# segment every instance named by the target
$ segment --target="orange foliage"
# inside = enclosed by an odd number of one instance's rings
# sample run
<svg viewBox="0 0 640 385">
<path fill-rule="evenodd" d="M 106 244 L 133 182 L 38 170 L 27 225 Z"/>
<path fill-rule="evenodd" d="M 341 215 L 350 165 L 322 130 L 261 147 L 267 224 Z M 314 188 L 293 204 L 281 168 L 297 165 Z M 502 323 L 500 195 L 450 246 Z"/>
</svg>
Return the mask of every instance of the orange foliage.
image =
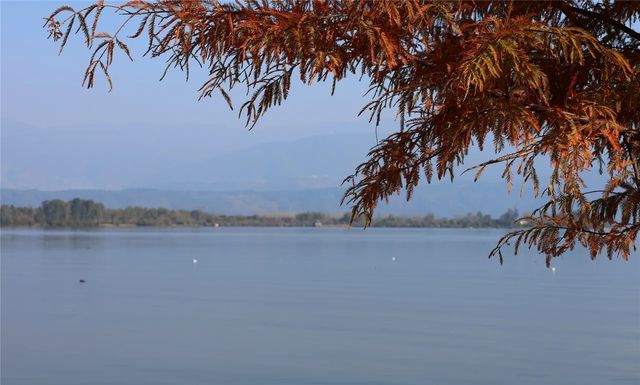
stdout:
<svg viewBox="0 0 640 385">
<path fill-rule="evenodd" d="M 343 200 L 352 206 L 353 217 L 371 218 L 378 202 L 404 190 L 409 198 L 421 179 L 453 177 L 455 168 L 463 163 L 470 146 L 486 147 L 489 138 L 496 154 L 511 148 L 515 151 L 473 167 L 480 174 L 486 166 L 503 163 L 505 180 L 510 188 L 514 171 L 534 186 L 535 194 L 547 197 L 549 202 L 526 218 L 534 226 L 505 235 L 493 251 L 502 260 L 501 247 L 514 239 L 516 245 L 536 246 L 549 260 L 580 243 L 589 249 L 593 258 L 603 251 L 628 258 L 633 250 L 640 227 L 640 33 L 631 27 L 640 18 L 640 2 L 615 1 L 602 3 L 583 0 L 547 1 L 428 1 L 421 0 L 337 1 L 280 0 L 221 3 L 214 1 L 170 0 L 151 2 L 135 0 L 116 7 L 99 3 L 80 10 L 62 6 L 46 19 L 50 35 L 63 49 L 71 32 L 82 33 L 93 53 L 85 75 L 85 85 L 92 88 L 97 70 L 103 72 L 111 86 L 109 71 L 116 48 L 131 58 L 126 39 L 148 37 L 148 55 L 167 58 L 167 69 L 174 67 L 189 73 L 193 61 L 209 70 L 209 78 L 200 89 L 202 98 L 219 91 L 231 107 L 228 90 L 241 85 L 253 91 L 239 110 L 251 126 L 270 108 L 286 100 L 294 76 L 307 84 L 357 75 L 369 82 L 371 100 L 362 110 L 378 125 L 382 111 L 395 108 L 400 120 L 400 129 L 371 149 L 368 159 L 345 181 L 350 185 Z M 581 175 L 598 165 L 610 179 L 603 190 L 587 192 Z M 103 11 L 111 9 L 123 18 L 122 26 L 113 33 L 99 32 L 98 25 Z M 533 160 L 549 158 L 554 171 L 549 181 L 540 181 Z M 138 27 L 126 38 L 123 31 L 134 21 Z"/>
</svg>

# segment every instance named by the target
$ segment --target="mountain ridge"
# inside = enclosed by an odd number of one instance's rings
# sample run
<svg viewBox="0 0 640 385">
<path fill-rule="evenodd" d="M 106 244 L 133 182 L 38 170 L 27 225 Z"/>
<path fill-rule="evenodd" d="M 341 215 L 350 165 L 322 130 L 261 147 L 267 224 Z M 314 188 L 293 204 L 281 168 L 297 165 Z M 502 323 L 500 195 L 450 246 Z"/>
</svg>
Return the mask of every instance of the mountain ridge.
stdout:
<svg viewBox="0 0 640 385">
<path fill-rule="evenodd" d="M 121 208 L 130 206 L 149 207 L 163 207 L 172 209 L 199 210 L 221 214 L 236 215 L 247 215 L 286 212 L 308 212 L 312 211 L 330 213 L 348 212 L 351 208 L 340 205 L 345 188 L 324 188 L 318 189 L 278 190 L 190 191 L 151 189 L 95 190 L 59 190 L 55 191 L 2 189 L 0 193 L 2 204 L 30 207 L 39 206 L 43 200 L 58 199 L 69 200 L 74 198 L 89 199 L 100 202 L 110 208 Z M 433 214 L 443 216 L 464 215 L 471 212 L 481 211 L 486 214 L 498 215 L 510 208 L 518 208 L 521 213 L 532 210 L 536 205 L 533 199 L 522 199 L 516 194 L 505 194 L 506 199 L 494 199 L 498 188 L 505 189 L 504 185 L 481 183 L 471 184 L 462 182 L 454 184 L 442 183 L 419 187 L 411 200 L 407 202 L 403 196 L 394 196 L 389 203 L 381 203 L 376 214 L 419 215 Z"/>
</svg>

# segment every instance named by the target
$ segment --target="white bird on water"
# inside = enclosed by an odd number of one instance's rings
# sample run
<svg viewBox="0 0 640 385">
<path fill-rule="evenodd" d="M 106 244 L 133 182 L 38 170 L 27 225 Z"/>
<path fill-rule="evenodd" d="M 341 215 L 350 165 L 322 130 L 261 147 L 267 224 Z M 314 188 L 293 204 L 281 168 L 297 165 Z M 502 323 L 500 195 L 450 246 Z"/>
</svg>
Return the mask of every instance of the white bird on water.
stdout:
<svg viewBox="0 0 640 385">
<path fill-rule="evenodd" d="M 392 261 L 396 261 L 396 257 L 392 257 L 392 259 L 391 257 Z"/>
<path fill-rule="evenodd" d="M 553 273 L 555 273 L 556 269 L 555 267 L 551 267 L 552 274 Z"/>
<path fill-rule="evenodd" d="M 199 263 L 198 262 L 198 260 L 197 259 L 193 259 L 193 264 Z"/>
</svg>

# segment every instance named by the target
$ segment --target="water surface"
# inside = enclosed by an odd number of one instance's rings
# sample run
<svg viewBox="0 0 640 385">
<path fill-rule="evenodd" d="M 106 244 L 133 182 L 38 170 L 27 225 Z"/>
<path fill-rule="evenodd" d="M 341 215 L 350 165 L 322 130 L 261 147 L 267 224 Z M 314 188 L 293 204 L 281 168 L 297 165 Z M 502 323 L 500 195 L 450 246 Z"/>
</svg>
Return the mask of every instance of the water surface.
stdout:
<svg viewBox="0 0 640 385">
<path fill-rule="evenodd" d="M 501 234 L 500 230 L 219 228 L 215 229 L 142 229 L 77 231 L 2 229 L 2 326 L 2 385 L 182 384 L 271 385 L 330 384 L 348 385 L 503 384 L 640 384 L 640 267 L 637 254 L 628 262 L 601 258 L 593 261 L 580 249 L 555 261 L 556 272 L 544 268 L 544 258 L 531 252 L 507 257 L 504 267 L 485 257 Z"/>
</svg>

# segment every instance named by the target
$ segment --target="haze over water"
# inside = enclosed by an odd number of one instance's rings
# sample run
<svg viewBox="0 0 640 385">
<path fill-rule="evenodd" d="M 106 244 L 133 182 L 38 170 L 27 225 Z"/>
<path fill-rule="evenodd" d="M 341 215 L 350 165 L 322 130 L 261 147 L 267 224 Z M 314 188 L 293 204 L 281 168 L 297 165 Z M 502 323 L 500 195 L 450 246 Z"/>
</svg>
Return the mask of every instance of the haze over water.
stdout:
<svg viewBox="0 0 640 385">
<path fill-rule="evenodd" d="M 283 229 L 222 228 L 218 229 L 140 229 L 76 231 L 2 230 L 2 385 L 53 384 L 226 384 L 230 385 L 285 384 L 638 384 L 640 380 L 640 293 L 637 285 L 640 275 L 637 255 L 627 262 L 602 258 L 592 262 L 582 249 L 555 261 L 556 272 L 545 268 L 543 257 L 527 251 L 516 257 L 508 255 L 504 266 L 486 258 L 502 230 Z"/>
</svg>

